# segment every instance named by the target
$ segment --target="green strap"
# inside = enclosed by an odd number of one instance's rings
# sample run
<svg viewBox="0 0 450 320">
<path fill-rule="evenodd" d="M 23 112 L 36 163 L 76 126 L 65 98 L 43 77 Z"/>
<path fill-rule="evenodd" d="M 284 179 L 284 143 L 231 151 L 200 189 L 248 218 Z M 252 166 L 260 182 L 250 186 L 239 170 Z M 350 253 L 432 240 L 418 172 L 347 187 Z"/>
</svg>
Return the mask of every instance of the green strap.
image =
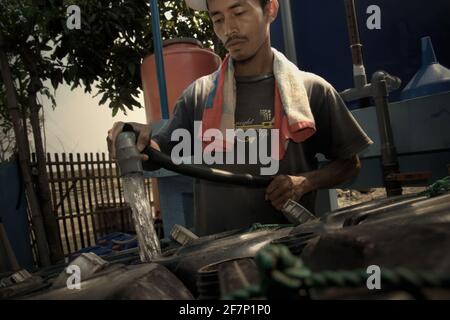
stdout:
<svg viewBox="0 0 450 320">
<path fill-rule="evenodd" d="M 356 287 L 358 288 L 366 286 L 369 275 L 366 271 L 361 269 L 346 271 L 326 271 L 314 273 L 304 265 L 301 259 L 296 257 L 291 254 L 287 247 L 280 245 L 271 245 L 260 250 L 255 258 L 259 271 L 261 279 L 260 285 L 252 286 L 237 291 L 222 297 L 224 300 L 246 300 L 254 298 L 298 299 L 309 297 L 311 289 L 325 289 L 331 287 Z M 429 272 L 414 271 L 404 268 L 398 268 L 394 269 L 383 269 L 380 275 L 383 288 L 408 290 L 412 290 L 423 287 L 432 288 L 450 288 L 450 277 L 436 274 Z"/>
<path fill-rule="evenodd" d="M 423 192 L 419 194 L 422 196 L 427 196 L 431 198 L 434 197 L 438 196 L 448 191 L 450 191 L 450 176 L 447 177 L 437 181 L 427 188 L 428 189 Z"/>
<path fill-rule="evenodd" d="M 321 289 L 331 287 L 365 287 L 369 274 L 364 270 L 336 271 L 327 271 L 315 273 L 310 270 L 303 264 L 302 260 L 292 255 L 287 247 L 280 245 L 270 245 L 259 251 L 255 259 L 258 266 L 262 282 L 256 286 L 252 286 L 237 291 L 223 297 L 223 299 L 237 299 L 268 298 L 272 295 L 277 298 L 299 296 L 304 295 L 309 296 L 309 289 Z M 405 290 L 423 287 L 436 288 L 450 288 L 450 277 L 434 274 L 429 272 L 413 271 L 403 268 L 391 269 L 383 269 L 380 276 L 383 286 Z M 450 190 L 450 176 L 437 181 L 420 194 L 421 196 L 436 197 Z M 252 226 L 248 232 L 255 232 L 265 230 L 276 230 L 287 227 L 292 227 L 292 225 L 280 225 L 276 224 L 268 225 L 257 223 Z"/>
</svg>

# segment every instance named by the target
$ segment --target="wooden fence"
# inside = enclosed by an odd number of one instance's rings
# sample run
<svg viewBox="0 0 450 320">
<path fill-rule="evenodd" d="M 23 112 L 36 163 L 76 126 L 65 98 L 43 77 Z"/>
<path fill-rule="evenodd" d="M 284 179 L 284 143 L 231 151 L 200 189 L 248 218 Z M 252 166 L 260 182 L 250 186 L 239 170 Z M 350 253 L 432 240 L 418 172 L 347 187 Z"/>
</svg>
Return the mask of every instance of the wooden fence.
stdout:
<svg viewBox="0 0 450 320">
<path fill-rule="evenodd" d="M 106 157 L 105 153 L 87 154 L 47 154 L 47 166 L 53 209 L 56 216 L 60 233 L 61 243 L 64 253 L 67 256 L 83 248 L 94 246 L 98 238 L 113 232 L 134 232 L 131 209 L 125 201 L 121 182 L 115 162 Z M 151 197 L 151 186 L 150 179 L 146 179 L 145 183 L 150 199 Z M 33 163 L 36 158 L 33 154 Z"/>
</svg>

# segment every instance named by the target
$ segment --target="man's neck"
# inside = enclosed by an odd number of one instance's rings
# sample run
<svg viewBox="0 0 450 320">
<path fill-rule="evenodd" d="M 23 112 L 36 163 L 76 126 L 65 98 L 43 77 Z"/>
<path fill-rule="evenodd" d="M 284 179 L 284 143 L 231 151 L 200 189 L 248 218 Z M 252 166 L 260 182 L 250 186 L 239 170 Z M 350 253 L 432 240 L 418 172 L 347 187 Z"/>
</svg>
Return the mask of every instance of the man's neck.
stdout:
<svg viewBox="0 0 450 320">
<path fill-rule="evenodd" d="M 238 62 L 234 61 L 235 75 L 237 77 L 246 77 L 264 75 L 273 73 L 273 62 L 274 56 L 270 44 L 270 40 L 266 41 L 254 56 L 247 60 Z"/>
</svg>

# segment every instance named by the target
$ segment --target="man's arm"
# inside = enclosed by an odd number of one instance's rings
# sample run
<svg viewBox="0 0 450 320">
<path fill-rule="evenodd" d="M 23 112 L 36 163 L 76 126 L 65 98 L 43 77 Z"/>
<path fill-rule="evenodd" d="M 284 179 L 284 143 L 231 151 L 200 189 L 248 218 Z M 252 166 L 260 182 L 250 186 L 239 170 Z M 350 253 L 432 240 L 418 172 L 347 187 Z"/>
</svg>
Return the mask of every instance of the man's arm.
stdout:
<svg viewBox="0 0 450 320">
<path fill-rule="evenodd" d="M 300 201 L 304 195 L 312 191 L 320 189 L 326 189 L 334 187 L 349 180 L 359 174 L 361 168 L 361 164 L 358 156 L 356 155 L 349 159 L 339 159 L 331 162 L 322 168 L 318 170 L 306 173 L 300 176 L 291 176 L 285 175 L 277 176 L 268 187 L 266 193 L 266 200 L 271 202 L 274 207 L 280 211 L 288 200 Z"/>
<path fill-rule="evenodd" d="M 171 118 L 157 134 L 153 135 L 152 132 L 152 124 L 129 123 L 133 128 L 138 137 L 136 145 L 139 151 L 143 152 L 148 145 L 159 151 L 169 154 L 174 143 L 171 140 L 171 135 L 174 130 L 181 128 L 192 131 L 194 119 L 194 92 L 195 94 L 194 84 L 186 89 L 177 101 L 174 108 L 174 112 Z M 108 132 L 107 140 L 108 144 L 108 148 L 112 159 L 115 159 L 116 153 L 115 146 L 115 142 L 118 136 L 122 131 L 124 126 L 124 122 L 116 122 Z M 148 160 L 147 156 L 143 155 L 143 161 Z"/>
<path fill-rule="evenodd" d="M 331 160 L 329 164 L 318 170 L 302 174 L 301 176 L 280 176 L 275 178 L 266 192 L 266 200 L 270 201 L 279 211 L 288 199 L 298 201 L 306 194 L 315 190 L 332 188 L 349 180 L 359 174 L 361 165 L 358 154 L 372 144 L 371 140 L 362 129 L 348 109 L 339 94 L 331 85 L 318 76 L 313 82 L 311 98 L 311 106 L 316 122 L 317 131 L 313 138 L 316 149 L 316 154 L 323 154 L 327 160 Z"/>
</svg>

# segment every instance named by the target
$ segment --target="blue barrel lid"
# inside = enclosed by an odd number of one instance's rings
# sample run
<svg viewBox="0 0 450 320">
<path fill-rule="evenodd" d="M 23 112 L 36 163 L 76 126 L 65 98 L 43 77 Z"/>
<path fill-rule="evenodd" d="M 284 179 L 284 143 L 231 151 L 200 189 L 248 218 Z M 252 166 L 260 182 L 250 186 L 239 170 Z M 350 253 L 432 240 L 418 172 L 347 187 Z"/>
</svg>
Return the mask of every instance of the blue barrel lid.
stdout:
<svg viewBox="0 0 450 320">
<path fill-rule="evenodd" d="M 425 37 L 421 39 L 422 43 L 422 66 L 416 74 L 404 89 L 401 96 L 402 100 L 406 100 L 438 93 L 443 92 L 450 91 L 450 70 L 438 63 L 431 39 L 430 37 Z"/>
</svg>

